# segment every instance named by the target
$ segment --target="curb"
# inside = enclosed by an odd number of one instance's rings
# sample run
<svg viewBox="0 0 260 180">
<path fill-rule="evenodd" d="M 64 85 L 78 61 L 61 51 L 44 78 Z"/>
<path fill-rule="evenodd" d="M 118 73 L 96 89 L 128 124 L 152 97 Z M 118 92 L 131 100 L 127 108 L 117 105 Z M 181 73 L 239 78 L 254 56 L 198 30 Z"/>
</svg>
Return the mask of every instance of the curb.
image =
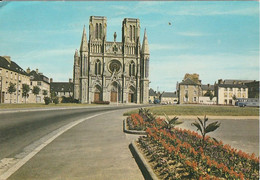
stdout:
<svg viewBox="0 0 260 180">
<path fill-rule="evenodd" d="M 129 148 L 142 173 L 145 179 L 146 180 L 158 180 L 158 178 L 155 174 L 150 166 L 147 162 L 143 155 L 142 154 L 138 149 L 135 143 L 136 143 L 136 141 L 132 141 L 130 145 L 129 144 Z"/>
<path fill-rule="evenodd" d="M 144 135 L 148 134 L 144 131 L 132 130 L 128 130 L 126 126 L 126 121 L 124 118 L 123 123 L 123 132 L 131 134 Z"/>
</svg>

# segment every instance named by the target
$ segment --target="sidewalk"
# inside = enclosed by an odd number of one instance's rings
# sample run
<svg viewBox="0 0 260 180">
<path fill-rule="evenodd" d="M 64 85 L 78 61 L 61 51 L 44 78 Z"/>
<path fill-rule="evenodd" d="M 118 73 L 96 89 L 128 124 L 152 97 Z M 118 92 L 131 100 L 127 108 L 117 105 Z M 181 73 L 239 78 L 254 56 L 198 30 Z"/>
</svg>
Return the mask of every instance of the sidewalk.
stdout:
<svg viewBox="0 0 260 180">
<path fill-rule="evenodd" d="M 87 179 L 96 180 L 104 180 L 102 179 L 111 180 L 139 180 L 143 179 L 142 174 L 137 165 L 128 147 L 130 141 L 138 137 L 133 135 L 125 135 L 122 130 L 122 121 L 124 117 L 122 115 L 125 110 L 122 110 L 111 113 L 102 115 L 85 121 L 64 133 L 47 146 L 9 178 L 10 179 L 66 179 L 71 180 L 76 179 L 89 180 Z"/>
</svg>

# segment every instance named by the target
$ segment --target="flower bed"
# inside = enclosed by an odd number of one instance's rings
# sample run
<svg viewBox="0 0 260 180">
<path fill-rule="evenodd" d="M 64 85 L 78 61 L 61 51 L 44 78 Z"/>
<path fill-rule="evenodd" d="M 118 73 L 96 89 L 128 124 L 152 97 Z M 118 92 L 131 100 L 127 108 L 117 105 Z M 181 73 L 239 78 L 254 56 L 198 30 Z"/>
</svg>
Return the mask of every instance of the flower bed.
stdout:
<svg viewBox="0 0 260 180">
<path fill-rule="evenodd" d="M 259 179 L 259 157 L 255 157 L 255 154 L 250 155 L 232 148 L 228 145 L 225 145 L 221 142 L 216 142 L 207 137 L 206 140 L 206 145 L 204 149 L 201 148 L 200 143 L 202 137 L 195 132 L 176 128 L 171 132 L 153 127 L 151 128 L 147 128 L 146 132 L 148 133 L 147 137 L 140 137 L 138 141 L 138 145 L 151 164 L 156 174 L 162 179 L 251 179 Z"/>
<path fill-rule="evenodd" d="M 178 124 L 177 117 L 171 120 L 166 116 L 167 121 L 161 118 L 157 118 L 150 113 L 143 111 L 138 114 L 133 114 L 127 118 L 127 122 L 129 129 L 136 130 L 145 130 L 148 136 L 139 138 L 137 144 L 138 147 L 148 160 L 154 171 L 160 179 L 175 179 L 179 180 L 186 179 L 192 179 L 196 180 L 201 179 L 251 179 L 249 180 L 259 179 L 259 157 L 255 157 L 255 154 L 250 155 L 240 150 L 239 151 L 229 146 L 231 145 L 225 145 L 221 142 L 207 136 L 201 136 L 196 132 L 184 129 L 176 128 L 174 126 Z M 205 124 L 209 120 L 205 117 Z M 217 124 L 217 122 L 208 125 Z"/>
</svg>

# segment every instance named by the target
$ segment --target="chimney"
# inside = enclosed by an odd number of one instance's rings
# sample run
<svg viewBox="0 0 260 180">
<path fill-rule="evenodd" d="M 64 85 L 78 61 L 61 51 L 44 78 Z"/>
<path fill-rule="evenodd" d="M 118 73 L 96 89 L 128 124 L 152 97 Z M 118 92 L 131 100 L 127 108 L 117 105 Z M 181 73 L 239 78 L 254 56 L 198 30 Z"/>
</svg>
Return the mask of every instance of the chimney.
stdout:
<svg viewBox="0 0 260 180">
<path fill-rule="evenodd" d="M 39 71 L 37 67 L 36 71 L 37 75 Z"/>
<path fill-rule="evenodd" d="M 3 56 L 9 63 L 10 65 L 11 63 L 11 57 L 9 56 Z"/>
<path fill-rule="evenodd" d="M 50 83 L 52 83 L 53 82 L 53 78 L 50 78 Z"/>
<path fill-rule="evenodd" d="M 29 75 L 30 72 L 30 68 L 28 67 L 26 71 Z"/>
<path fill-rule="evenodd" d="M 69 78 L 69 83 L 72 83 L 72 80 L 73 79 Z"/>
<path fill-rule="evenodd" d="M 218 84 L 223 84 L 223 80 L 221 79 L 219 79 L 218 82 Z"/>
</svg>

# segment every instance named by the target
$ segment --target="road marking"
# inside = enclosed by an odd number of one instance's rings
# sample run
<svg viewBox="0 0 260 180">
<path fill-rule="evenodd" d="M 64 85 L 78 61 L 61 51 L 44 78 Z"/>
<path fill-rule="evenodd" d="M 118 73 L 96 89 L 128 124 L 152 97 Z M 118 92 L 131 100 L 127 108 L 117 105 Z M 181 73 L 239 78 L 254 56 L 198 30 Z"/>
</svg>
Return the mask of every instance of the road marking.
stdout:
<svg viewBox="0 0 260 180">
<path fill-rule="evenodd" d="M 5 180 L 8 178 L 20 168 L 33 157 L 39 152 L 46 146 L 49 144 L 62 134 L 80 123 L 92 118 L 109 113 L 111 113 L 116 111 L 118 110 L 113 110 L 115 111 L 104 112 L 106 113 L 101 113 L 85 118 L 77 120 L 59 128 L 57 133 L 51 137 L 49 138 L 38 146 L 27 155 L 21 159 L 19 160 L 5 172 L 4 173 L 0 175 L 0 180 Z M 0 163 L 2 161 L 1 159 Z"/>
</svg>

